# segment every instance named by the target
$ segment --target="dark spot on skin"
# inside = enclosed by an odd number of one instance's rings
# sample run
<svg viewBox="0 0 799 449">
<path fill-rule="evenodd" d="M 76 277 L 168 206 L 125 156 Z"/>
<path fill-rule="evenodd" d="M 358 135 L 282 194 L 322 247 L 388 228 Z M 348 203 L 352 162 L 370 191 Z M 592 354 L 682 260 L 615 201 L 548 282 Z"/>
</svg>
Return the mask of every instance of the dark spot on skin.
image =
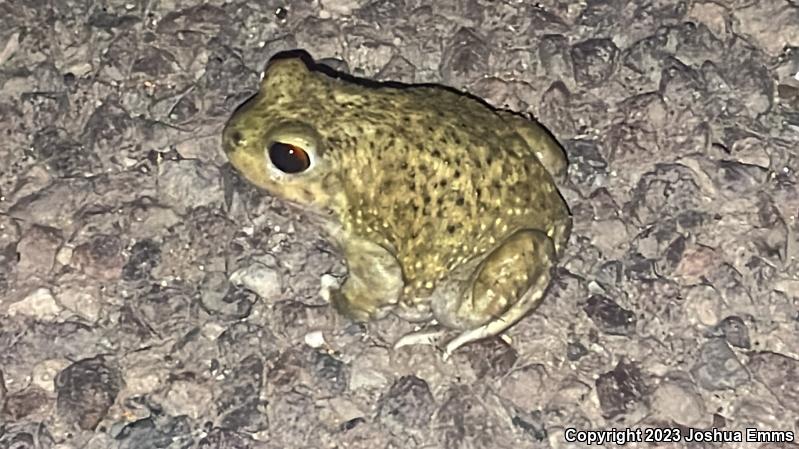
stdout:
<svg viewBox="0 0 799 449">
<path fill-rule="evenodd" d="M 460 178 L 461 174 L 462 173 L 458 170 L 455 170 L 454 174 L 453 175 L 454 178 L 456 179 Z"/>
<path fill-rule="evenodd" d="M 463 206 L 465 202 L 465 199 L 462 197 L 458 197 L 455 202 L 455 204 L 459 206 Z"/>
<path fill-rule="evenodd" d="M 447 231 L 449 234 L 453 234 L 455 232 L 456 228 L 454 225 L 451 224 L 447 226 Z"/>
<path fill-rule="evenodd" d="M 441 152 L 436 148 L 437 149 L 433 149 L 433 150 L 431 153 L 434 158 L 439 159 L 441 158 Z"/>
</svg>

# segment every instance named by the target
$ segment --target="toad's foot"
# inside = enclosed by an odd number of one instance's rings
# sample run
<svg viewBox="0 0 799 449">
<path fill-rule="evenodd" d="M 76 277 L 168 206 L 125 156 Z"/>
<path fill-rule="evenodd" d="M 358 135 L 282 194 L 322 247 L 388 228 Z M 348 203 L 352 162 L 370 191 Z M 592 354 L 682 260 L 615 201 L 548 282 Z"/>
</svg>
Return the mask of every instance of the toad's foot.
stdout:
<svg viewBox="0 0 799 449">
<path fill-rule="evenodd" d="M 406 346 L 417 345 L 437 345 L 438 340 L 445 334 L 448 333 L 446 329 L 436 325 L 435 325 L 408 333 L 403 336 L 398 340 L 397 340 L 393 346 L 396 349 Z"/>
<path fill-rule="evenodd" d="M 446 346 L 442 357 L 445 361 L 449 359 L 454 352 L 462 346 L 481 339 L 497 336 L 510 346 L 513 340 L 508 336 L 504 334 L 500 334 L 508 325 L 499 325 L 500 321 L 494 321 L 482 326 L 462 333 L 448 342 Z"/>
<path fill-rule="evenodd" d="M 429 345 L 438 346 L 438 342 L 443 336 L 451 331 L 441 327 L 435 326 L 404 334 L 393 346 L 394 349 L 414 345 Z M 448 342 L 442 355 L 442 359 L 446 361 L 450 358 L 453 352 L 462 346 L 476 340 L 493 336 L 492 329 L 482 327 L 461 334 Z M 498 337 L 509 345 L 512 343 L 511 338 L 501 333 Z"/>
</svg>

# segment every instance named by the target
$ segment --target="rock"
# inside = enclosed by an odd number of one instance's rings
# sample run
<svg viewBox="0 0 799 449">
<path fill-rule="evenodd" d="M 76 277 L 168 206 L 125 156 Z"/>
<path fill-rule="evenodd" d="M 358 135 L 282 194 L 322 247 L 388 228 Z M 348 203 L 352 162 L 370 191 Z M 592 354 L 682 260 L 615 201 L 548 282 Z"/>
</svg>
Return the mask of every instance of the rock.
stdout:
<svg viewBox="0 0 799 449">
<path fill-rule="evenodd" d="M 570 179 L 577 184 L 579 188 L 587 194 L 593 191 L 598 187 L 602 186 L 607 183 L 608 171 L 608 162 L 604 157 L 599 146 L 596 141 L 585 139 L 576 139 L 564 142 L 564 146 L 570 149 L 569 168 Z"/>
<path fill-rule="evenodd" d="M 187 380 L 178 380 L 170 383 L 169 388 L 164 397 L 159 403 L 167 414 L 173 416 L 187 416 L 192 419 L 196 420 L 208 416 L 209 412 L 214 409 L 213 396 L 211 390 L 207 386 L 200 383 Z"/>
<path fill-rule="evenodd" d="M 692 5 L 687 17 L 705 25 L 711 32 L 717 36 L 723 36 L 726 32 L 726 21 L 728 20 L 729 10 L 723 6 L 710 2 L 698 2 Z"/>
<path fill-rule="evenodd" d="M 319 15 L 324 17 L 323 18 L 347 16 L 351 15 L 353 11 L 358 9 L 363 6 L 366 2 L 362 0 L 320 0 L 320 5 L 322 10 Z"/>
<path fill-rule="evenodd" d="M 603 416 L 607 418 L 612 418 L 635 409 L 642 401 L 646 390 L 640 370 L 636 365 L 620 361 L 613 370 L 600 375 L 596 382 L 596 389 Z"/>
<path fill-rule="evenodd" d="M 122 252 L 122 242 L 118 236 L 105 234 L 99 234 L 91 237 L 88 242 L 82 244 L 76 247 L 73 253 L 71 263 L 77 268 L 91 277 L 108 281 L 120 278 L 125 261 Z"/>
<path fill-rule="evenodd" d="M 585 345 L 578 341 L 572 341 L 567 344 L 566 352 L 566 356 L 569 361 L 576 361 L 588 354 L 589 352 Z"/>
<path fill-rule="evenodd" d="M 501 447 L 512 447 L 497 440 L 497 423 L 494 417 L 495 411 L 491 407 L 492 401 L 484 394 L 480 395 L 467 386 L 456 384 L 449 388 L 435 417 L 435 433 L 441 443 L 440 447 L 457 448 L 491 449 Z M 507 426 L 507 420 L 502 424 Z"/>
<path fill-rule="evenodd" d="M 6 399 L 3 414 L 9 417 L 14 421 L 22 421 L 26 418 L 29 420 L 38 418 L 36 415 L 44 416 L 52 401 L 49 394 L 45 391 L 39 388 L 32 386 L 21 391 L 10 394 Z"/>
<path fill-rule="evenodd" d="M 161 252 L 160 247 L 157 243 L 150 239 L 145 239 L 136 242 L 130 249 L 130 254 L 127 261 L 122 269 L 122 278 L 126 280 L 137 280 L 146 279 L 151 276 L 151 271 L 161 262 Z"/>
<path fill-rule="evenodd" d="M 101 420 L 105 417 L 121 388 L 121 379 L 117 370 L 103 356 L 79 360 L 66 368 L 57 375 L 55 384 L 57 393 L 57 412 L 65 421 L 73 423 L 84 430 L 94 430 Z"/>
<path fill-rule="evenodd" d="M 610 78 L 614 71 L 619 54 L 619 50 L 611 39 L 590 39 L 573 45 L 571 51 L 571 57 L 574 69 L 574 77 L 579 85 L 587 87 L 595 87 L 600 85 Z"/>
<path fill-rule="evenodd" d="M 12 304 L 8 308 L 8 314 L 11 316 L 24 315 L 38 320 L 47 321 L 55 319 L 63 309 L 56 301 L 51 291 L 45 288 L 38 288 L 29 294 L 22 300 Z"/>
<path fill-rule="evenodd" d="M 214 398 L 219 408 L 220 422 L 223 427 L 250 432 L 257 432 L 265 430 L 270 426 L 267 417 L 263 412 L 267 404 L 262 397 L 262 392 L 264 376 L 264 362 L 260 356 L 254 354 L 245 358 L 231 368 L 222 385 L 220 393 Z"/>
<path fill-rule="evenodd" d="M 386 387 L 390 381 L 390 373 L 386 373 L 386 367 L 390 365 L 390 355 L 386 349 L 374 347 L 376 348 L 369 348 L 353 359 L 351 363 L 349 390 L 356 391 L 363 389 L 380 389 Z"/>
<path fill-rule="evenodd" d="M 113 443 L 104 440 L 102 445 L 98 445 L 97 449 L 115 446 L 121 449 L 150 449 L 158 447 L 183 447 L 189 445 L 186 441 L 192 430 L 189 418 L 185 416 L 174 417 L 154 414 L 148 417 L 130 422 L 121 428 L 115 437 Z"/>
<path fill-rule="evenodd" d="M 32 384 L 43 390 L 51 393 L 55 391 L 55 381 L 57 374 L 70 364 L 70 362 L 64 359 L 48 359 L 37 363 L 33 368 L 31 379 Z"/>
<path fill-rule="evenodd" d="M 532 410 L 537 409 L 540 405 L 541 396 L 545 392 L 547 382 L 552 380 L 546 374 L 545 370 L 541 366 L 535 365 L 528 365 L 512 371 L 508 373 L 499 386 L 499 395 L 504 398 L 510 401 L 522 410 Z"/>
<path fill-rule="evenodd" d="M 675 382 L 667 381 L 663 381 L 655 390 L 652 395 L 651 401 L 653 412 L 657 417 L 667 422 L 674 422 L 682 426 L 697 428 L 704 428 L 710 425 L 712 421 L 710 414 L 707 413 L 701 396 L 695 392 Z"/>
<path fill-rule="evenodd" d="M 684 311 L 691 321 L 696 322 L 705 326 L 714 326 L 719 323 L 721 310 L 723 305 L 723 301 L 717 290 L 711 286 L 705 285 L 697 285 L 687 288 L 683 293 L 685 300 Z"/>
<path fill-rule="evenodd" d="M 619 306 L 616 302 L 609 298 L 601 295 L 592 295 L 584 306 L 583 309 L 599 329 L 610 335 L 629 335 L 635 331 L 636 321 L 634 313 Z"/>
<path fill-rule="evenodd" d="M 739 316 L 728 316 L 718 325 L 726 341 L 732 346 L 744 349 L 748 349 L 751 347 L 751 343 L 748 329 L 744 321 Z"/>
<path fill-rule="evenodd" d="M 675 277 L 685 285 L 691 285 L 700 284 L 705 273 L 719 260 L 720 256 L 714 248 L 698 245 L 689 245 L 686 249 L 683 245 L 683 251 L 680 251 L 676 258 L 677 262 L 671 275 Z"/>
<path fill-rule="evenodd" d="M 21 239 L 17 244 L 17 252 L 19 256 L 17 267 L 20 276 L 25 277 L 33 275 L 43 276 L 52 270 L 55 260 L 56 253 L 63 242 L 60 232 L 52 228 L 41 226 L 33 226 L 23 234 Z"/>
<path fill-rule="evenodd" d="M 356 404 L 351 401 L 341 397 L 335 397 L 324 401 L 320 411 L 321 418 L 325 423 L 327 428 L 332 428 L 345 429 L 361 421 L 365 420 L 365 415 Z"/>
<path fill-rule="evenodd" d="M 199 441 L 196 449 L 249 449 L 256 446 L 254 440 L 245 434 L 238 433 L 228 429 L 214 428 L 209 434 Z"/>
<path fill-rule="evenodd" d="M 469 360 L 473 370 L 476 372 L 479 378 L 490 377 L 495 378 L 499 378 L 503 377 L 511 371 L 519 355 L 514 348 L 499 337 L 485 339 L 472 345 L 472 350 L 469 354 Z"/>
<path fill-rule="evenodd" d="M 143 203 L 133 207 L 130 214 L 131 216 L 130 231 L 131 237 L 137 240 L 137 244 L 143 242 L 143 244 L 151 243 L 153 236 L 158 235 L 163 229 L 167 229 L 177 225 L 182 221 L 181 217 L 168 207 L 153 204 Z"/>
<path fill-rule="evenodd" d="M 445 47 L 440 70 L 443 81 L 452 86 L 464 86 L 484 76 L 488 71 L 488 59 L 490 52 L 484 40 L 474 29 L 463 27 L 457 31 Z"/>
<path fill-rule="evenodd" d="M 701 387 L 711 391 L 718 390 L 733 389 L 750 382 L 750 377 L 747 371 L 724 340 L 715 338 L 708 341 L 702 345 L 700 356 L 691 370 L 692 375 Z"/>
<path fill-rule="evenodd" d="M 546 74 L 553 79 L 562 79 L 564 83 L 568 82 L 567 88 L 573 88 L 573 83 L 570 77 L 564 78 L 564 74 L 574 73 L 572 60 L 568 38 L 562 35 L 556 34 L 551 34 L 543 37 L 538 46 L 538 59 Z"/>
<path fill-rule="evenodd" d="M 261 298 L 268 302 L 276 301 L 283 292 L 282 281 L 280 273 L 275 269 L 267 266 L 259 262 L 257 262 L 240 269 L 231 274 L 229 278 L 230 282 L 236 285 L 240 285 L 254 292 Z"/>
<path fill-rule="evenodd" d="M 74 223 L 75 213 L 83 209 L 91 198 L 92 185 L 89 180 L 82 178 L 74 178 L 55 181 L 43 189 L 19 199 L 9 210 L 9 216 L 39 225 L 52 227 L 56 229 L 69 229 Z"/>
<path fill-rule="evenodd" d="M 253 305 L 257 299 L 252 292 L 236 285 L 231 285 L 224 273 L 218 272 L 209 272 L 205 274 L 202 284 L 200 299 L 203 306 L 210 312 L 221 314 L 233 318 L 243 318 L 249 315 Z"/>
<path fill-rule="evenodd" d="M 795 413 L 799 413 L 799 360 L 781 354 L 770 352 L 760 352 L 751 356 L 747 366 L 754 376 L 770 390 L 778 402 Z"/>
<path fill-rule="evenodd" d="M 633 216 L 640 224 L 650 224 L 657 221 L 661 221 L 668 217 L 676 216 L 689 210 L 702 210 L 703 193 L 696 175 L 692 170 L 684 165 L 671 163 L 657 164 L 655 169 L 642 175 L 633 193 L 633 198 L 630 205 Z"/>
<path fill-rule="evenodd" d="M 435 409 L 435 403 L 427 382 L 413 375 L 400 377 L 378 401 L 377 416 L 378 420 L 394 431 L 415 430 L 426 428 L 430 425 L 430 419 Z"/>
<path fill-rule="evenodd" d="M 772 56 L 776 56 L 787 46 L 799 46 L 799 7 L 787 0 L 761 0 L 750 3 L 743 7 L 735 9 L 733 14 L 734 20 L 734 29 L 741 33 L 749 35 L 754 41 L 755 45 L 764 49 Z"/>
<path fill-rule="evenodd" d="M 100 317 L 102 306 L 101 298 L 98 286 L 80 282 L 81 281 L 65 282 L 62 281 L 59 289 L 56 293 L 57 301 L 64 307 L 89 322 L 96 322 Z"/>
<path fill-rule="evenodd" d="M 221 180 L 221 176 L 218 169 L 212 165 L 196 160 L 188 160 L 174 161 L 168 160 L 163 162 L 159 177 L 159 195 L 162 202 L 172 207 L 177 211 L 182 214 L 193 208 L 223 203 L 223 196 Z"/>
<path fill-rule="evenodd" d="M 345 363 L 324 352 L 318 351 L 313 351 L 309 357 L 311 364 L 311 371 L 316 380 L 315 384 L 320 387 L 324 387 L 333 394 L 339 395 L 346 391 L 349 381 L 349 368 Z"/>
<path fill-rule="evenodd" d="M 311 396 L 311 386 L 296 388 L 276 396 L 269 403 L 270 420 L 269 425 L 271 429 L 275 429 L 270 436 L 270 443 L 276 447 L 292 447 L 297 446 L 297 442 L 304 442 L 303 446 L 318 447 L 318 442 L 320 430 L 320 422 L 318 406 L 318 400 Z"/>
</svg>

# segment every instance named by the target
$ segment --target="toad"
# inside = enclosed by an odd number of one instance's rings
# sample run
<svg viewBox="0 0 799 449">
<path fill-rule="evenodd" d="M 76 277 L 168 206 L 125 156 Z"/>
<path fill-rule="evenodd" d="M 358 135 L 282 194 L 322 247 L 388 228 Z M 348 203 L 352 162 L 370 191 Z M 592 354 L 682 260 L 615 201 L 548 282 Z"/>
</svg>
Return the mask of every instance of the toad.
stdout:
<svg viewBox="0 0 799 449">
<path fill-rule="evenodd" d="M 442 330 L 456 334 L 444 347 L 445 356 L 472 341 L 500 334 L 541 303 L 551 279 L 551 272 L 568 239 L 571 227 L 571 214 L 554 181 L 567 167 L 564 152 L 555 139 L 537 122 L 507 111 L 497 110 L 475 98 L 441 86 L 380 83 L 337 76 L 315 65 L 307 56 L 291 53 L 273 58 L 267 66 L 258 93 L 236 111 L 223 129 L 223 148 L 233 167 L 252 184 L 307 211 L 340 247 L 349 269 L 345 282 L 330 294 L 332 303 L 343 314 L 357 321 L 379 319 L 392 312 L 409 321 L 432 325 L 399 339 L 397 347 L 440 335 Z"/>
</svg>

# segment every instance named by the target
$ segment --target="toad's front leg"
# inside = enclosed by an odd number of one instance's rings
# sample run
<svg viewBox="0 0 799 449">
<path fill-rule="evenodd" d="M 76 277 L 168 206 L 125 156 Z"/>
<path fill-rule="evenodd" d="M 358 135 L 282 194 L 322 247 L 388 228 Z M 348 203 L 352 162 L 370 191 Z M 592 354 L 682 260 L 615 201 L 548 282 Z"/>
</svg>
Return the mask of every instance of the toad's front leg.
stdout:
<svg viewBox="0 0 799 449">
<path fill-rule="evenodd" d="M 331 290 L 331 302 L 340 313 L 354 320 L 363 322 L 384 317 L 396 304 L 404 285 L 401 269 L 395 257 L 383 247 L 372 242 L 360 239 L 350 239 L 342 245 L 348 268 L 348 276 L 340 290 Z"/>
</svg>

